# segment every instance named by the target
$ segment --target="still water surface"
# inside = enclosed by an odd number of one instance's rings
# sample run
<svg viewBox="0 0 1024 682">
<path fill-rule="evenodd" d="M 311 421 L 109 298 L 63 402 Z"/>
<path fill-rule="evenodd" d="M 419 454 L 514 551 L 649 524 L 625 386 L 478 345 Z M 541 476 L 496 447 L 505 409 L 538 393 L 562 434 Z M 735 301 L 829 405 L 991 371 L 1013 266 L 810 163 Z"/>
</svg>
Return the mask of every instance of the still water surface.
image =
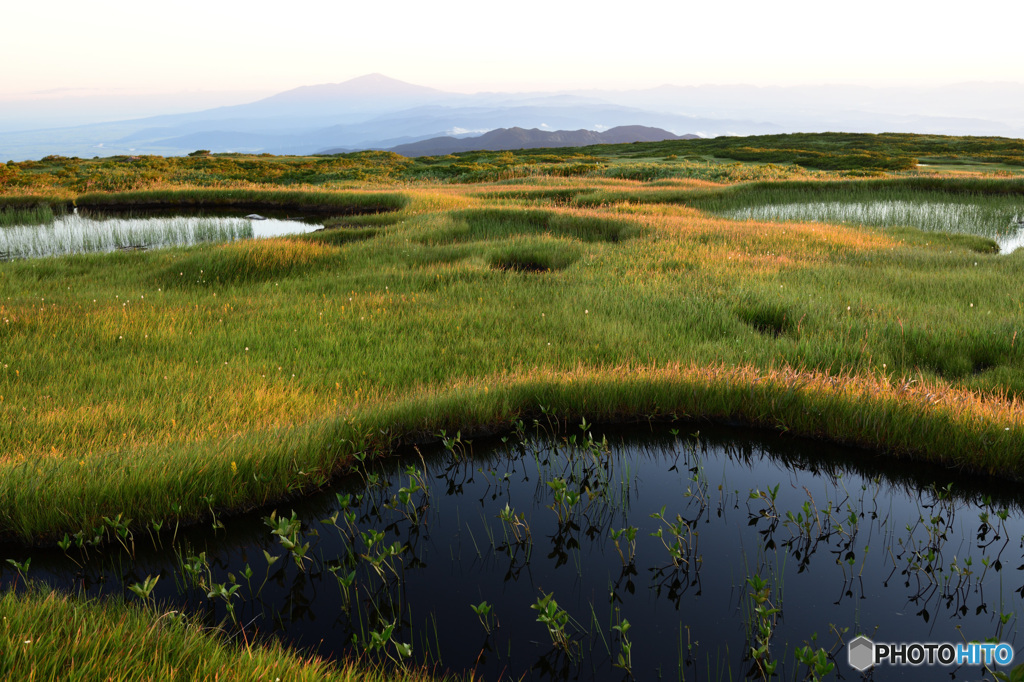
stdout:
<svg viewBox="0 0 1024 682">
<path fill-rule="evenodd" d="M 758 205 L 729 211 L 724 215 L 736 220 L 783 221 L 802 221 L 892 227 L 907 226 L 929 231 L 982 236 L 996 240 L 1003 254 L 1011 253 L 1024 244 L 1024 204 L 990 206 L 986 204 L 892 200 L 863 202 L 812 202 Z"/>
<path fill-rule="evenodd" d="M 191 245 L 204 242 L 220 242 L 303 233 L 321 229 L 323 225 L 288 219 L 209 216 L 165 216 L 161 217 L 103 218 L 93 215 L 88 216 L 73 213 L 58 218 L 48 225 L 15 226 L 0 228 L 0 252 L 5 260 L 69 255 L 81 253 L 147 249 Z"/>
<path fill-rule="evenodd" d="M 905 465 L 862 451 L 735 427 L 661 426 L 603 431 L 545 422 L 508 438 L 424 448 L 355 472 L 322 494 L 245 517 L 221 520 L 227 529 L 203 528 L 154 536 L 136 530 L 128 551 L 88 547 L 35 553 L 31 574 L 66 590 L 133 596 L 125 586 L 160 575 L 153 597 L 236 633 L 227 604 L 250 638 L 258 632 L 334 657 L 360 654 L 393 623 L 392 640 L 372 657 L 399 656 L 400 645 L 411 645 L 412 659 L 452 670 L 475 670 L 479 678 L 621 679 L 618 657 L 627 645 L 636 679 L 741 679 L 758 664 L 749 655 L 757 625 L 752 581 L 762 580 L 777 615 L 770 619 L 770 650 L 783 679 L 804 678 L 793 651 L 804 645 L 830 652 L 842 679 L 861 679 L 847 664 L 844 643 L 859 633 L 887 642 L 994 640 L 1010 642 L 1022 663 L 1019 615 L 1024 612 L 1024 519 L 1017 490 L 931 468 Z M 925 666 L 875 669 L 873 680 L 981 679 L 980 668 L 938 669 Z M 533 606 L 548 594 L 566 614 L 567 651 L 559 648 Z M 239 587 L 231 597 L 215 596 L 217 584 Z M 484 601 L 492 610 L 483 618 L 473 611 Z M 8 565 L 1 576 L 8 583 L 18 579 Z M 614 628 L 628 622 L 625 638 Z"/>
</svg>

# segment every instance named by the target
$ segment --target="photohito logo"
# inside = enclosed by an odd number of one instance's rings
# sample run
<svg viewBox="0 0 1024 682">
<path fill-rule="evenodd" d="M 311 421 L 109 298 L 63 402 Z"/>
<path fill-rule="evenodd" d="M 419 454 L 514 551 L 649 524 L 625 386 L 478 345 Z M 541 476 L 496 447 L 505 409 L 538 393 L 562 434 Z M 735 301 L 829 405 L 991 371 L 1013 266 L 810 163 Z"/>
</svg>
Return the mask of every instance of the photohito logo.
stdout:
<svg viewBox="0 0 1024 682">
<path fill-rule="evenodd" d="M 976 643 L 953 644 L 949 643 L 876 643 L 864 636 L 859 636 L 848 643 L 848 661 L 851 667 L 858 671 L 864 671 L 873 666 L 883 663 L 894 665 L 991 665 L 1006 666 L 1012 663 L 1014 656 L 1013 648 L 1008 644 Z"/>
</svg>

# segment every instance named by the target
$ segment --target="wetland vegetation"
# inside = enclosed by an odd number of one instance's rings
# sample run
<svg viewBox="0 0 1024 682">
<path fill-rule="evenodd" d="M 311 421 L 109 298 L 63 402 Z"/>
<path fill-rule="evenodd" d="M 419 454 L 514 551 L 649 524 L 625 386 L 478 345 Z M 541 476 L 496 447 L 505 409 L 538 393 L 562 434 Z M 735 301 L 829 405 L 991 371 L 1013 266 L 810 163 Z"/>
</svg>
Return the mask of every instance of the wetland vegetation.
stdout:
<svg viewBox="0 0 1024 682">
<path fill-rule="evenodd" d="M 41 225 L 27 225 L 7 227 L 0 231 L 0 251 L 6 259 L 33 258 L 119 250 L 138 250 L 171 246 L 185 246 L 203 242 L 224 242 L 253 237 L 252 221 L 242 218 L 224 219 L 189 217 L 149 220 L 145 219 L 125 220 L 92 220 L 76 215 L 57 217 L 52 223 Z"/>
<path fill-rule="evenodd" d="M 359 460 L 371 460 L 409 444 L 515 430 L 518 423 L 554 419 L 570 430 L 580 423 L 686 419 L 737 422 L 869 448 L 879 457 L 930 464 L 913 483 L 920 491 L 954 474 L 1024 479 L 1024 425 L 1020 405 L 1024 374 L 1018 336 L 1024 322 L 1024 260 L 996 248 L 1010 228 L 957 230 L 908 218 L 876 227 L 871 220 L 742 215 L 749 207 L 906 201 L 918 206 L 974 206 L 995 216 L 1024 215 L 1024 180 L 1015 174 L 1013 141 L 865 136 L 772 137 L 462 155 L 413 160 L 375 152 L 319 158 L 219 156 L 87 160 L 54 158 L 3 166 L 0 226 L 45 222 L 73 207 L 285 209 L 319 214 L 328 230 L 303 235 L 0 263 L 0 529 L 9 542 L 3 613 L 27 632 L 44 627 L 46 609 L 79 608 L 64 594 L 46 594 L 32 579 L 32 546 L 73 548 L 105 556 L 128 542 L 167 542 L 189 525 L 225 523 L 246 510 L 274 518 L 290 556 L 308 540 L 291 532 L 284 502 L 321 489 Z M 826 628 L 775 636 L 796 618 L 776 611 L 776 587 L 755 569 L 734 582 L 751 598 L 734 623 L 750 628 L 723 677 L 769 677 L 773 661 L 785 661 L 788 679 L 819 674 L 794 663 L 796 647 L 825 648 L 822 672 L 841 650 L 808 639 Z M 109 601 L 82 605 L 153 645 L 154 666 L 189 666 L 170 658 L 176 637 L 192 637 L 199 620 L 149 616 L 163 626 L 143 626 L 140 614 L 161 608 L 149 573 L 129 582 L 145 595 L 126 608 Z M 602 617 L 609 667 L 640 668 L 640 620 Z M 359 676 L 402 656 L 403 631 L 376 629 L 383 659 L 359 668 L 287 657 L 309 675 Z M 269 645 L 201 636 L 186 647 L 210 647 L 262 679 Z M 580 612 L 550 589 L 531 600 L 554 649 Z M 1007 510 L 1003 565 L 1020 559 L 1018 497 L 996 508 L 970 497 L 967 517 Z M 829 155 L 833 161 L 802 165 L 797 158 L 744 158 L 744 149 L 791 149 L 797 146 Z M 549 501 L 559 526 L 588 490 L 575 479 Z M 20 649 L 3 660 L 12 671 L 57 670 L 47 654 Z M 875 162 L 871 154 L 918 158 L 924 149 L 950 155 L 944 169 Z M 690 544 L 670 504 L 662 514 L 666 557 Z M 207 601 L 223 609 L 241 578 L 207 575 Z M 513 541 L 536 533 L 515 502 L 502 522 Z M 504 615 L 484 596 L 470 614 L 483 630 Z M 618 559 L 629 538 L 601 525 L 605 558 Z M 998 178 L 958 167 L 957 159 L 988 165 Z M 968 638 L 1009 636 L 988 627 Z M 100 649 L 85 649 L 77 664 L 100 657 Z M 170 571 L 159 573 L 162 587 L 175 583 Z M 872 154 L 850 153 L 855 142 Z"/>
</svg>

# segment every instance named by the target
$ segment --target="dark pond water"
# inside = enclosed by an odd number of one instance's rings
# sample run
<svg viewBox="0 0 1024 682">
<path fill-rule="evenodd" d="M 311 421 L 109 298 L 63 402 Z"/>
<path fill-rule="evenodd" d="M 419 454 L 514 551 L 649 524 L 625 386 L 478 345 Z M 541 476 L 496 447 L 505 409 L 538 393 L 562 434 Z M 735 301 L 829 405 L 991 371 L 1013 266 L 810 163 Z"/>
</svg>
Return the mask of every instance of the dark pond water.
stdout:
<svg viewBox="0 0 1024 682">
<path fill-rule="evenodd" d="M 1020 653 L 1019 620 L 1024 590 L 1024 525 L 1017 491 L 927 468 L 895 464 L 866 452 L 739 428 L 679 425 L 602 431 L 544 424 L 500 440 L 450 443 L 377 465 L 342 480 L 332 491 L 257 515 L 224 520 L 227 529 L 204 528 L 153 537 L 138 531 L 122 540 L 131 551 L 88 546 L 32 553 L 31 577 L 92 595 L 121 593 L 138 600 L 126 587 L 160 575 L 151 596 L 237 634 L 239 622 L 249 636 L 274 636 L 328 656 L 402 657 L 411 647 L 411 661 L 435 664 L 439 670 L 474 671 L 479 678 L 625 679 L 627 664 L 636 679 L 739 680 L 774 663 L 780 679 L 803 679 L 808 667 L 797 660 L 797 649 L 806 646 L 831 654 L 832 679 L 862 679 L 848 664 L 845 644 L 860 632 L 883 642 L 1004 641 Z M 876 667 L 870 680 L 982 679 L 981 667 L 920 667 Z M 4 565 L 3 583 L 19 580 L 11 566 Z M 24 551 L 7 551 L 5 555 L 23 561 Z M 766 644 L 760 658 L 749 652 Z"/>
</svg>

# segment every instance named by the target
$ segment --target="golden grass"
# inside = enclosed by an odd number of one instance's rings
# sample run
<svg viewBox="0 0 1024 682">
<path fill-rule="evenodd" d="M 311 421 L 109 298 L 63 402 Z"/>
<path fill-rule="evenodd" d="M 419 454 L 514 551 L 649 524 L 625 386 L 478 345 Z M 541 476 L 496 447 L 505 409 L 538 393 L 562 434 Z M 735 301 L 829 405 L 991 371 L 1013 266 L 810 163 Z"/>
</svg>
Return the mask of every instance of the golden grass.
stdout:
<svg viewBox="0 0 1024 682">
<path fill-rule="evenodd" d="M 340 245 L 298 237 L 121 256 L 95 257 L 0 265 L 0 470 L 43 461 L 67 492 L 105 480 L 114 505 L 120 472 L 95 478 L 110 462 L 142 461 L 155 478 L 219 471 L 220 483 L 230 480 L 223 453 L 267 448 L 327 477 L 336 467 L 338 425 L 366 418 L 386 430 L 388 405 L 434 414 L 434 426 L 498 422 L 535 407 L 545 392 L 590 385 L 563 397 L 563 409 L 587 412 L 606 393 L 619 403 L 595 411 L 595 417 L 643 413 L 645 387 L 667 392 L 658 409 L 758 423 L 945 461 L 949 453 L 932 455 L 889 427 L 869 437 L 865 420 L 912 419 L 917 439 L 945 423 L 989 425 L 964 429 L 964 443 L 980 443 L 1001 419 L 1019 433 L 1016 395 L 948 380 L 916 368 L 954 341 L 945 337 L 967 322 L 963 312 L 936 310 L 916 292 L 893 298 L 891 290 L 921 278 L 922 292 L 955 284 L 969 255 L 909 246 L 885 231 L 809 223 L 740 222 L 719 218 L 683 205 L 613 201 L 591 207 L 532 204 L 529 210 L 558 217 L 562 224 L 584 219 L 636 223 L 640 234 L 615 241 L 585 241 L 536 229 L 487 237 L 457 211 L 493 205 L 512 216 L 522 202 L 481 198 L 491 191 L 600 187 L 650 191 L 634 181 L 567 178 L 508 185 L 422 185 L 406 190 L 412 201 L 380 235 L 367 242 Z M 497 271 L 488 264 L 497 249 L 568 258 L 569 266 L 542 275 Z M 797 395 L 808 404 L 828 403 L 833 414 L 807 421 L 776 406 L 774 392 L 745 403 L 740 393 L 755 386 Z M 485 387 L 507 403 L 478 413 L 463 405 L 444 417 L 464 386 Z M 970 271 L 979 306 L 1004 259 Z M 982 369 L 988 364 L 982 345 L 1013 332 L 998 326 L 973 328 Z M 897 323 L 924 339 L 915 356 L 891 341 Z M 1010 468 L 1009 445 L 970 466 Z M 886 362 L 898 376 L 916 378 L 909 386 L 874 376 Z M 705 181 L 671 181 L 659 187 L 706 192 Z M 136 519 L 166 512 L 163 502 L 131 510 Z M 204 481 L 189 485 L 177 502 L 194 505 Z M 876 278 L 893 286 L 866 296 L 862 288 Z M 676 393 L 681 384 L 691 384 L 697 401 Z M 985 305 L 999 312 L 1012 302 L 1002 297 Z M 635 396 L 615 389 L 615 381 L 634 386 Z M 463 228 L 459 242 L 444 236 Z M 268 487 L 259 499 L 282 493 Z"/>
<path fill-rule="evenodd" d="M 14 680 L 33 682 L 68 680 L 133 680 L 159 682 L 164 680 L 201 681 L 223 680 L 252 682 L 301 681 L 364 681 L 405 680 L 412 682 L 441 679 L 420 668 L 386 670 L 353 661 L 335 666 L 315 656 L 297 654 L 272 641 L 257 645 L 244 639 L 233 644 L 193 619 L 171 612 L 136 606 L 127 607 L 116 601 L 81 600 L 41 589 L 18 593 L 8 591 L 0 596 L 0 667 Z"/>
<path fill-rule="evenodd" d="M 0 414 L 12 426 L 6 457 L 34 457 L 56 450 L 77 458 L 107 448 L 193 442 L 302 423 L 312 415 L 335 410 L 357 390 L 380 390 L 375 385 L 326 377 L 323 387 L 311 382 L 291 382 L 291 373 L 279 368 L 303 359 L 295 356 L 255 361 L 240 337 L 232 356 L 215 362 L 205 357 L 202 348 L 224 322 L 266 326 L 265 312 L 277 305 L 272 301 L 230 297 L 222 303 L 200 290 L 195 294 L 202 303 L 165 305 L 161 287 L 145 287 L 104 301 L 0 303 L 0 323 L 33 330 L 35 336 L 91 345 L 129 341 L 133 345 L 124 356 L 121 372 L 147 375 L 152 399 L 104 397 L 101 404 L 90 404 L 88 394 L 60 393 L 55 377 L 38 377 L 31 385 L 20 381 L 20 369 L 0 404 Z M 843 251 L 891 249 L 900 243 L 879 232 L 811 224 L 785 224 L 729 221 L 678 205 L 651 206 L 623 204 L 594 209 L 551 207 L 559 215 L 616 218 L 626 215 L 648 229 L 648 237 L 635 245 L 595 248 L 589 260 L 597 264 L 628 248 L 624 263 L 629 279 L 639 285 L 670 284 L 676 275 L 670 263 L 689 261 L 719 277 L 752 277 L 836 259 Z M 168 267 L 169 279 L 214 281 L 229 275 L 245 278 L 263 273 L 302 272 L 317 265 L 329 265 L 342 250 L 333 246 L 288 237 L 219 245 L 192 259 L 188 255 Z M 427 292 L 402 294 L 350 291 L 340 297 L 336 293 L 316 307 L 316 321 L 302 320 L 302 326 L 326 334 L 346 334 L 346 326 L 358 323 L 379 324 L 390 315 L 424 315 L 434 296 Z M 429 214 L 477 202 L 456 186 L 417 191 L 408 212 Z M 464 272 L 464 263 L 436 263 L 429 267 L 439 277 Z M 287 335 L 296 322 L 286 315 L 279 320 L 281 335 Z M 97 369 L 84 357 L 76 372 L 88 375 Z M 161 401 L 181 402 L 176 417 Z M 39 385 L 54 384 L 40 396 Z"/>
</svg>

